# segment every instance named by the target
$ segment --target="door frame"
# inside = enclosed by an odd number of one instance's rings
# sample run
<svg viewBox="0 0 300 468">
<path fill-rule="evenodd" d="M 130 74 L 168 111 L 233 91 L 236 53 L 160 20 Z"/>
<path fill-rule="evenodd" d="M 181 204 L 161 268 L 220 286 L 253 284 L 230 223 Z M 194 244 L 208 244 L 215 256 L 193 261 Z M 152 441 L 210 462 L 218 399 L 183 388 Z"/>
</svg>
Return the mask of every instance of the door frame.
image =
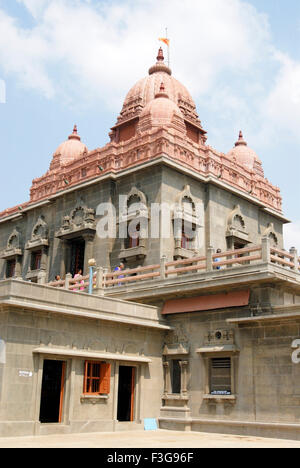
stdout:
<svg viewBox="0 0 300 468">
<path fill-rule="evenodd" d="M 37 386 L 37 390 L 39 398 L 36 398 L 36 420 L 40 425 L 44 426 L 47 424 L 62 424 L 64 417 L 65 403 L 64 405 L 65 400 L 66 386 L 66 380 L 67 360 L 60 357 L 54 358 L 56 357 L 44 355 L 40 355 L 39 369 Z M 60 393 L 59 414 L 58 423 L 42 423 L 40 420 L 40 413 L 42 390 L 43 377 L 44 363 L 46 361 L 50 361 L 50 360 L 54 361 L 58 361 L 62 362 L 62 372 L 60 386 Z"/>
<path fill-rule="evenodd" d="M 116 414 L 115 418 L 119 423 L 126 422 L 134 422 L 137 418 L 137 384 L 138 366 L 131 363 L 119 362 L 118 367 L 116 385 L 116 392 L 115 396 L 116 400 Z M 130 411 L 130 421 L 118 421 L 118 399 L 119 391 L 120 375 L 119 371 L 120 367 L 129 367 L 132 369 L 131 384 L 131 393 L 130 402 L 131 406 Z"/>
</svg>

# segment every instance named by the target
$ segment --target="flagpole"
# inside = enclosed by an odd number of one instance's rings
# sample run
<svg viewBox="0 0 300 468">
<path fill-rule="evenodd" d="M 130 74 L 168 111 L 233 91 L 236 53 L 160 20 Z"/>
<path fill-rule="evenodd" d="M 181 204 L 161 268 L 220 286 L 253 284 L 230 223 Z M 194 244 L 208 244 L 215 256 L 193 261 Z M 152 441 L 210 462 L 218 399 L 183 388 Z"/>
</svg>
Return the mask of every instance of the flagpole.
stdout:
<svg viewBox="0 0 300 468">
<path fill-rule="evenodd" d="M 170 47 L 169 43 L 170 44 L 169 42 L 167 47 L 168 47 L 168 67 L 170 67 Z M 168 30 L 166 27 L 166 37 L 168 40 Z"/>
</svg>

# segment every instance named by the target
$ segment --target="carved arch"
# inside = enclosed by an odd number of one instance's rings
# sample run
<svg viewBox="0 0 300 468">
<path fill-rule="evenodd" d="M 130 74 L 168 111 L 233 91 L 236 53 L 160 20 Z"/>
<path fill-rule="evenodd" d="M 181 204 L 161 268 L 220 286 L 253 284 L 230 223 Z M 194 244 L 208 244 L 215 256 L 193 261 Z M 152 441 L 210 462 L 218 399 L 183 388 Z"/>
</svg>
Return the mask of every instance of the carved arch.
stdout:
<svg viewBox="0 0 300 468">
<path fill-rule="evenodd" d="M 274 224 L 273 223 L 269 223 L 267 227 L 264 231 L 262 235 L 262 237 L 269 237 L 270 240 L 273 247 L 277 247 L 278 245 L 278 238 L 274 228 Z"/>
<path fill-rule="evenodd" d="M 246 224 L 239 205 L 236 205 L 232 211 L 230 213 L 227 218 L 227 230 L 229 231 L 232 229 L 240 229 L 244 231 L 245 231 L 246 227 Z M 238 221 L 238 224 L 235 222 Z"/>
<path fill-rule="evenodd" d="M 21 233 L 15 228 L 10 235 L 7 242 L 7 249 L 20 249 L 21 247 Z"/>
<path fill-rule="evenodd" d="M 46 222 L 45 221 L 43 216 L 39 216 L 38 220 L 34 226 L 32 231 L 31 240 L 34 241 L 40 239 L 47 239 L 48 237 L 48 226 Z"/>
<path fill-rule="evenodd" d="M 136 198 L 140 200 L 140 202 L 147 206 L 147 202 L 146 195 L 136 187 L 132 187 L 132 188 L 128 194 L 127 197 L 127 207 L 129 206 L 132 199 Z"/>
<path fill-rule="evenodd" d="M 196 208 L 196 203 L 191 193 L 191 190 L 189 185 L 185 185 L 182 191 L 178 194 L 176 198 L 176 202 L 177 206 L 181 208 L 181 210 L 184 206 L 184 200 L 188 201 L 191 205 L 194 213 Z"/>
</svg>

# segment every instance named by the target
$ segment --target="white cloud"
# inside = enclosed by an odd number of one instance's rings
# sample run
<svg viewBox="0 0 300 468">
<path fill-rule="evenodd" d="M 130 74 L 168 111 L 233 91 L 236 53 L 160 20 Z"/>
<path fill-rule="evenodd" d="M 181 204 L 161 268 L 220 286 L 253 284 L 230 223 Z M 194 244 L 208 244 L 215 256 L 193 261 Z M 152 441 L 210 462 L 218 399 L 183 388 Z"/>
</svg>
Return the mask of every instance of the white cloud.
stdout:
<svg viewBox="0 0 300 468">
<path fill-rule="evenodd" d="M 6 73 L 14 74 L 23 85 L 36 89 L 49 98 L 55 94 L 73 99 L 104 99 L 106 106 L 118 111 L 125 94 L 138 78 L 143 77 L 155 60 L 156 49 L 159 45 L 158 38 L 164 34 L 164 26 L 168 26 L 171 39 L 171 64 L 175 75 L 184 82 L 194 96 L 209 96 L 222 74 L 231 71 L 237 78 L 241 76 L 252 82 L 252 71 L 269 51 L 269 30 L 266 18 L 242 0 L 188 0 L 184 3 L 180 0 L 145 0 L 105 2 L 98 2 L 79 0 L 17 0 L 24 5 L 37 21 L 30 29 L 22 29 L 17 22 L 2 11 L 0 19 L 0 61 Z M 7 51 L 7 35 L 11 44 Z M 233 107 L 238 98 L 233 95 Z"/>
<path fill-rule="evenodd" d="M 19 4 L 24 4 L 24 5 L 32 15 L 34 18 L 38 18 L 43 12 L 46 6 L 49 4 L 50 0 L 17 0 Z"/>
<path fill-rule="evenodd" d="M 278 133 L 287 132 L 295 137 L 299 138 L 300 114 L 300 62 L 293 60 L 288 56 L 279 52 L 275 52 L 274 59 L 279 63 L 279 71 L 276 76 L 275 81 L 266 99 L 263 103 L 263 110 L 264 120 L 270 127 L 272 126 L 274 134 Z"/>
<path fill-rule="evenodd" d="M 76 105 L 88 106 L 97 102 L 109 111 L 119 112 L 126 94 L 136 81 L 147 74 L 148 68 L 154 63 L 157 49 L 161 43 L 156 39 L 164 35 L 164 29 L 167 25 L 171 41 L 171 67 L 175 76 L 186 85 L 197 103 L 200 120 L 204 109 L 208 118 L 213 117 L 209 130 L 210 142 L 220 150 L 227 151 L 233 146 L 239 130 L 243 129 L 249 145 L 255 148 L 262 157 L 265 149 L 272 146 L 284 132 L 292 134 L 295 139 L 299 138 L 300 114 L 300 63 L 274 49 L 271 42 L 270 29 L 267 17 L 259 13 L 254 7 L 242 0 L 150 0 L 119 0 L 109 1 L 81 0 L 18 0 L 31 14 L 34 20 L 30 28 L 21 27 L 19 22 L 0 9 L 0 75 L 15 77 L 23 87 L 33 89 L 45 96 L 62 100 L 71 106 Z"/>
</svg>

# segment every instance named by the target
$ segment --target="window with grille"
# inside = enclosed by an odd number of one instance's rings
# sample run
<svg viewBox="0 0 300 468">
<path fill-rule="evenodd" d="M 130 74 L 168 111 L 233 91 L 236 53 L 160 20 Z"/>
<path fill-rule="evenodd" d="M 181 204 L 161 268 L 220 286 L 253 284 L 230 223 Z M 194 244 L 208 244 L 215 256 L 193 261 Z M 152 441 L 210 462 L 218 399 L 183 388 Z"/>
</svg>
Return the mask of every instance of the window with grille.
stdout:
<svg viewBox="0 0 300 468">
<path fill-rule="evenodd" d="M 83 393 L 89 395 L 110 394 L 110 383 L 111 365 L 103 362 L 85 361 L 84 378 L 84 386 Z"/>
<path fill-rule="evenodd" d="M 210 393 L 214 395 L 231 395 L 231 357 L 227 358 L 212 358 L 210 364 Z"/>
</svg>

